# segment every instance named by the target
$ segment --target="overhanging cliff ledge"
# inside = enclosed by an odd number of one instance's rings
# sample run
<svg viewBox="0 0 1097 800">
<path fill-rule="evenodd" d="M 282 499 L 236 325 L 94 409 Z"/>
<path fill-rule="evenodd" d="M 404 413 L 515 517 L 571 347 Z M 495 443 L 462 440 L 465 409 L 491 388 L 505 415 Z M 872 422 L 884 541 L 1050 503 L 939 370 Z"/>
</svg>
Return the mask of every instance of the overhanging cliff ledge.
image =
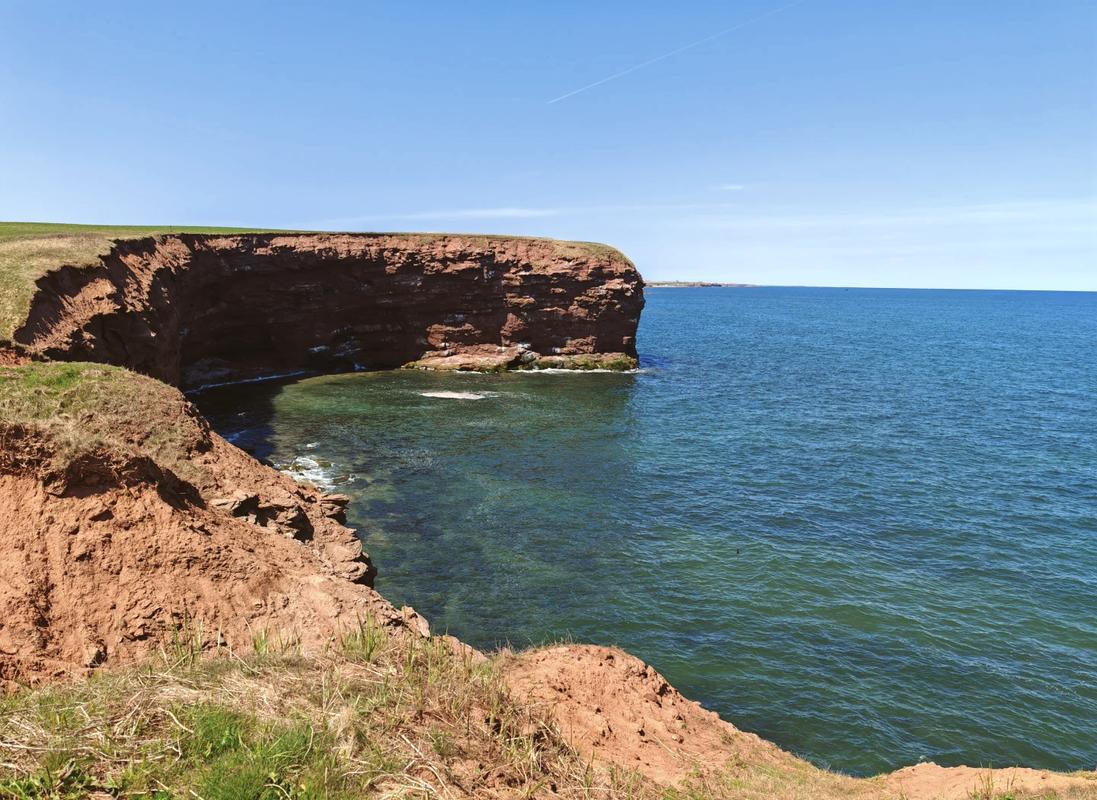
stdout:
<svg viewBox="0 0 1097 800">
<path fill-rule="evenodd" d="M 643 305 L 643 282 L 634 265 L 617 250 L 603 245 L 529 238 L 431 234 L 241 233 L 225 234 L 174 233 L 114 240 L 95 263 L 73 265 L 63 261 L 36 278 L 28 307 L 12 327 L 12 340 L 28 354 L 55 360 L 95 361 L 127 367 L 184 388 L 302 371 L 327 372 L 409 366 L 432 369 L 630 368 L 636 366 L 636 330 Z"/>
</svg>

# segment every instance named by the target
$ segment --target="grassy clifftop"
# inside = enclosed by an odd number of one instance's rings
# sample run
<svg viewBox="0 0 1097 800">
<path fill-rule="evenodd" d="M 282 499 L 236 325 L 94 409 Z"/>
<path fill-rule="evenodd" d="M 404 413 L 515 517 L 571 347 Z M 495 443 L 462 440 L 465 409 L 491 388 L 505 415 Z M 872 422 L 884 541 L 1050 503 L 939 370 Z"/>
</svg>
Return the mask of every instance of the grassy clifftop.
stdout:
<svg viewBox="0 0 1097 800">
<path fill-rule="evenodd" d="M 202 632 L 183 632 L 146 668 L 101 675 L 85 683 L 21 693 L 0 701 L 0 798 L 48 798 L 59 800 L 93 797 L 201 798 L 205 800 L 340 800 L 368 796 L 407 797 L 514 797 L 553 792 L 564 797 L 604 796 L 614 788 L 608 775 L 597 776 L 565 743 L 550 721 L 516 704 L 504 690 L 495 663 L 468 655 L 445 640 L 394 637 L 379 628 L 364 626 L 323 657 L 304 658 L 290 645 L 256 638 L 251 656 L 202 659 Z"/>
<path fill-rule="evenodd" d="M 311 232 L 255 228 L 166 226 L 116 226 L 23 222 L 0 222 L 0 341 L 11 338 L 25 318 L 35 291 L 35 282 L 50 270 L 66 265 L 80 267 L 97 265 L 101 257 L 109 253 L 114 242 L 119 240 L 177 234 L 225 235 L 267 233 L 307 233 Z M 600 243 L 560 241 L 536 237 L 449 233 L 361 233 L 365 236 L 401 236 L 420 242 L 447 236 L 463 237 L 478 241 L 520 240 L 554 242 L 560 255 L 566 257 L 581 256 L 586 253 L 609 254 L 624 258 L 616 249 Z M 325 236 L 330 232 L 314 232 Z"/>
<path fill-rule="evenodd" d="M 35 287 L 35 281 L 50 270 L 63 265 L 84 266 L 97 264 L 100 257 L 107 254 L 115 240 L 175 233 L 243 233 L 247 229 L 206 227 L 134 226 L 106 226 L 44 223 L 0 222 L 0 339 L 10 339 L 29 308 Z"/>
<path fill-rule="evenodd" d="M 41 431 L 51 441 L 55 468 L 60 468 L 73 459 L 98 447 L 149 457 L 182 476 L 189 477 L 196 469 L 187 457 L 201 426 L 190 407 L 176 389 L 155 380 L 114 366 L 72 362 L 44 362 L 12 367 L 0 367 L 0 426 L 22 425 Z"/>
</svg>

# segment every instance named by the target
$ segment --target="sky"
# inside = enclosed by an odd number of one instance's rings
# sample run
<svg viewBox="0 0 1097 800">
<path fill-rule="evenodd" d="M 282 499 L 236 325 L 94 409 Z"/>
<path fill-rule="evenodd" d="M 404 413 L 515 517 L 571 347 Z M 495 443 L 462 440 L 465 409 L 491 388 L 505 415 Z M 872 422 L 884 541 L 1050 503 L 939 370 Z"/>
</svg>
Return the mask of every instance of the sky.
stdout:
<svg viewBox="0 0 1097 800">
<path fill-rule="evenodd" d="M 230 225 L 304 229 L 494 232 L 607 242 L 627 253 L 649 280 L 707 280 L 790 285 L 1097 290 L 1097 4 L 1090 0 L 738 0 L 718 2 L 299 2 L 0 2 L 0 219 L 115 224 Z"/>
</svg>

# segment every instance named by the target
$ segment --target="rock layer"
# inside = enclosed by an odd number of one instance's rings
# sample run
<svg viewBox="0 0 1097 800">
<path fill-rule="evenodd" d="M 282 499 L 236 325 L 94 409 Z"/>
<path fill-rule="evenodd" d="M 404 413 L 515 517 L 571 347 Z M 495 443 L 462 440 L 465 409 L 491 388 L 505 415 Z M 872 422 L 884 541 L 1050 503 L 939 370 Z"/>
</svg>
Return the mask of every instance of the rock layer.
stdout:
<svg viewBox="0 0 1097 800">
<path fill-rule="evenodd" d="M 96 361 L 124 366 L 183 387 L 306 371 L 322 372 L 412 366 L 442 369 L 494 369 L 546 367 L 625 368 L 636 366 L 636 329 L 643 304 L 642 280 L 631 262 L 614 249 L 600 245 L 537 239 L 442 235 L 332 234 L 256 234 L 236 235 L 181 234 L 118 241 L 97 267 L 59 267 L 38 280 L 30 313 L 13 338 L 30 353 L 52 359 Z"/>
</svg>

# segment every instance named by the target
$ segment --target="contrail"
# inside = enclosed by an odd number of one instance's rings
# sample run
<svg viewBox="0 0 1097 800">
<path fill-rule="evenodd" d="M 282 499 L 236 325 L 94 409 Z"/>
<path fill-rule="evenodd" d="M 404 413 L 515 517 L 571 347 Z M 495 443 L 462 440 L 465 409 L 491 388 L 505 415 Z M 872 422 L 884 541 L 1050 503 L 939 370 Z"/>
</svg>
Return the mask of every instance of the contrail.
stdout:
<svg viewBox="0 0 1097 800">
<path fill-rule="evenodd" d="M 747 19 L 733 26 L 698 40 L 657 56 L 599 80 L 566 93 L 551 100 L 546 104 L 553 104 L 631 73 L 713 40 L 796 6 L 803 4 L 806 0 L 796 0 Z"/>
</svg>

